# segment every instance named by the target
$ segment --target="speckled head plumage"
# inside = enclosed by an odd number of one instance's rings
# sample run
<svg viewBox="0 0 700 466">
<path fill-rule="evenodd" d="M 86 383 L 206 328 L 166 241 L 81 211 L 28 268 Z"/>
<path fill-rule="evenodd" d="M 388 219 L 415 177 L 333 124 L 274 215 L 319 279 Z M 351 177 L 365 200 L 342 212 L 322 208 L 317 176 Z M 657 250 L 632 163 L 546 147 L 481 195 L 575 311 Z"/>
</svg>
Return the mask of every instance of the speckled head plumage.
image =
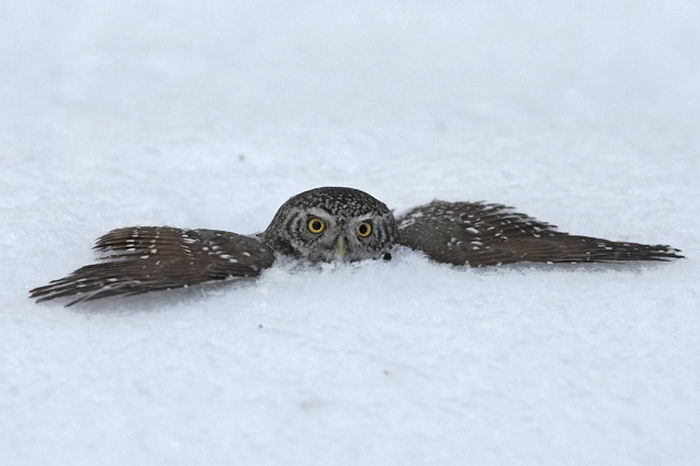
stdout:
<svg viewBox="0 0 700 466">
<path fill-rule="evenodd" d="M 340 187 L 322 187 L 303 192 L 292 197 L 280 207 L 269 226 L 263 234 L 264 241 L 278 251 L 316 262 L 327 262 L 339 260 L 350 261 L 369 259 L 388 258 L 398 235 L 396 222 L 392 213 L 385 204 L 365 192 L 356 189 Z"/>
</svg>

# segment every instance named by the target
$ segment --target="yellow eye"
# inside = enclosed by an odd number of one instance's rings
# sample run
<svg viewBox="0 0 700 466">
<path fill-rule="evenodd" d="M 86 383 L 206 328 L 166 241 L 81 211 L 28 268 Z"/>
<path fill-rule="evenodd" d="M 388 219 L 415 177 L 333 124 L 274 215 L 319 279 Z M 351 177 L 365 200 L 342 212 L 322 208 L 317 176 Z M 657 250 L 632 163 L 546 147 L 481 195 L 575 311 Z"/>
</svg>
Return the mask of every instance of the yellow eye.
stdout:
<svg viewBox="0 0 700 466">
<path fill-rule="evenodd" d="M 367 222 L 363 222 L 358 226 L 357 231 L 358 235 L 362 237 L 368 237 L 372 232 L 372 225 Z"/>
<path fill-rule="evenodd" d="M 316 234 L 320 234 L 326 228 L 325 224 L 321 219 L 317 218 L 311 218 L 307 223 L 307 227 L 310 232 Z"/>
</svg>

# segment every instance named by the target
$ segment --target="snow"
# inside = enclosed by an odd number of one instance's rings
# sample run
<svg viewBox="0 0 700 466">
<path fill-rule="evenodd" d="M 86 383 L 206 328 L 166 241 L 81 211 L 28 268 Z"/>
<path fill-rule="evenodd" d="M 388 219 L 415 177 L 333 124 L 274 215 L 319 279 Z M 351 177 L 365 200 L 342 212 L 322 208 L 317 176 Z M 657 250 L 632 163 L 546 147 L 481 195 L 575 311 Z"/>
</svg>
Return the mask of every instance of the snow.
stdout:
<svg viewBox="0 0 700 466">
<path fill-rule="evenodd" d="M 698 464 L 700 422 L 700 209 L 700 4 L 693 1 L 591 1 L 353 2 L 93 1 L 5 2 L 0 6 L 0 255 L 4 271 L 0 298 L 0 465 L 366 464 Z M 690 258 L 676 263 L 626 266 L 520 266 L 474 271 L 433 264 L 418 254 L 402 251 L 391 261 L 305 269 L 284 260 L 255 281 L 197 287 L 136 298 L 100 301 L 68 309 L 54 303 L 34 304 L 26 291 L 92 261 L 91 241 L 112 228 L 134 225 L 175 225 L 250 233 L 264 229 L 279 205 L 294 193 L 325 184 L 361 188 L 401 211 L 434 199 L 501 202 L 574 233 L 677 246 Z"/>
</svg>

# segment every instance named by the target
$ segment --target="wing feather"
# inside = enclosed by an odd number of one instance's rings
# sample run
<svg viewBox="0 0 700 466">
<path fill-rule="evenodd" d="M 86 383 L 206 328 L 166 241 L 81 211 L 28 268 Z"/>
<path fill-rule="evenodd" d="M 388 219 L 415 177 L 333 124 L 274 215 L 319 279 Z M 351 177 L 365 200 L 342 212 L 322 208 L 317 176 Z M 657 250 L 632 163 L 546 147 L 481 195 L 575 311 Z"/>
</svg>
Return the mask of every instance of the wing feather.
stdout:
<svg viewBox="0 0 700 466">
<path fill-rule="evenodd" d="M 271 266 L 274 261 L 274 253 L 271 248 L 256 238 L 223 231 L 202 229 L 188 230 L 170 227 L 130 227 L 113 230 L 97 239 L 94 249 L 103 254 L 100 262 L 79 268 L 67 276 L 30 291 L 30 296 L 39 302 L 68 296 L 79 295 L 70 305 L 79 302 L 119 295 L 133 295 L 153 291 L 189 286 L 209 281 L 258 276 L 262 270 Z"/>
<path fill-rule="evenodd" d="M 458 265 L 485 266 L 524 262 L 566 263 L 632 261 L 663 261 L 682 257 L 678 250 L 665 245 L 650 245 L 627 242 L 620 242 L 559 232 L 554 225 L 539 221 L 504 205 L 479 202 L 456 202 L 434 201 L 428 204 L 414 208 L 398 219 L 399 229 L 399 243 L 410 248 L 423 251 L 435 261 Z"/>
</svg>

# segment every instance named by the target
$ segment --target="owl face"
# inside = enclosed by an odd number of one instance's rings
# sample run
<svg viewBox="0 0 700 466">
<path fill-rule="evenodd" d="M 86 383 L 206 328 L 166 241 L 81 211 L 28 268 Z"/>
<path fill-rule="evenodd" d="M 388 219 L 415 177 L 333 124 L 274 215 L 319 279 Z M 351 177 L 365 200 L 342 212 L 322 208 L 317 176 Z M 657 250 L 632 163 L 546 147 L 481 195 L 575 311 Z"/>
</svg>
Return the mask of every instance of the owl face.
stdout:
<svg viewBox="0 0 700 466">
<path fill-rule="evenodd" d="M 307 259 L 314 262 L 351 261 L 370 259 L 387 258 L 397 236 L 397 227 L 393 215 L 386 205 L 364 192 L 349 188 L 325 187 L 310 190 L 294 196 L 281 206 L 270 225 L 263 235 L 265 241 L 279 251 Z"/>
</svg>

